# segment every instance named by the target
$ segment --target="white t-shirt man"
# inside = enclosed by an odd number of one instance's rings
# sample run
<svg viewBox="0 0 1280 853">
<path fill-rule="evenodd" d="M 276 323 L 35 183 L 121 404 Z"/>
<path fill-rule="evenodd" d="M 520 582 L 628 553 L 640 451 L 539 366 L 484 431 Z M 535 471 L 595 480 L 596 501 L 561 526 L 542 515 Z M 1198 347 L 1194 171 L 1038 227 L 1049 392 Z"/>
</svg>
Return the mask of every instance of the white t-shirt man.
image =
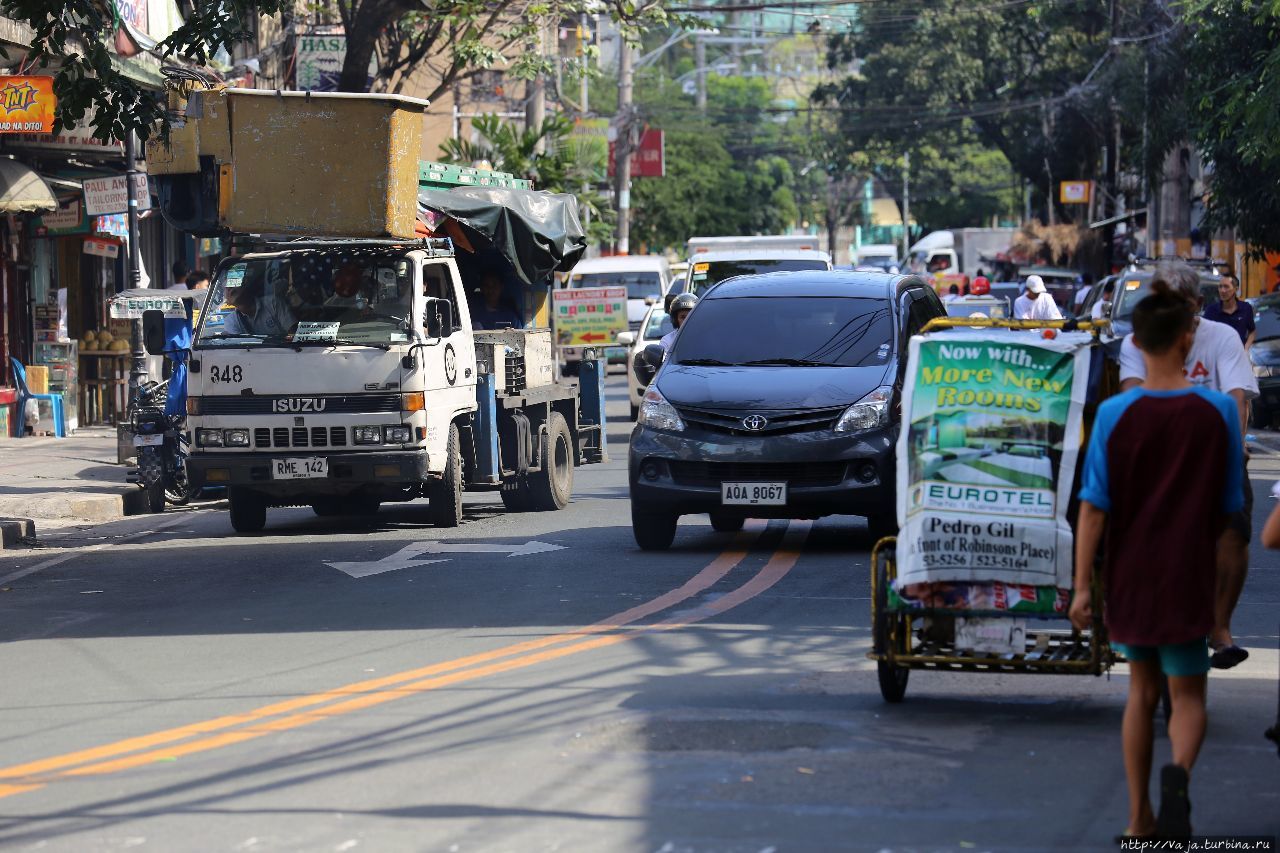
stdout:
<svg viewBox="0 0 1280 853">
<path fill-rule="evenodd" d="M 1035 320 L 1059 320 L 1063 319 L 1054 299 L 1047 293 L 1040 293 L 1033 301 L 1026 319 Z"/>
<path fill-rule="evenodd" d="M 1030 314 L 1035 301 L 1028 293 L 1024 292 L 1014 300 L 1013 313 L 1014 319 L 1019 320 L 1030 319 Z"/>
<path fill-rule="evenodd" d="M 1248 357 L 1237 332 L 1229 325 L 1197 318 L 1193 341 L 1185 365 L 1186 378 L 1193 384 L 1224 393 L 1240 389 L 1248 400 L 1259 396 L 1259 389 Z M 1141 352 L 1129 334 L 1123 339 L 1120 355 L 1120 382 L 1130 379 L 1146 380 L 1146 368 Z"/>
</svg>

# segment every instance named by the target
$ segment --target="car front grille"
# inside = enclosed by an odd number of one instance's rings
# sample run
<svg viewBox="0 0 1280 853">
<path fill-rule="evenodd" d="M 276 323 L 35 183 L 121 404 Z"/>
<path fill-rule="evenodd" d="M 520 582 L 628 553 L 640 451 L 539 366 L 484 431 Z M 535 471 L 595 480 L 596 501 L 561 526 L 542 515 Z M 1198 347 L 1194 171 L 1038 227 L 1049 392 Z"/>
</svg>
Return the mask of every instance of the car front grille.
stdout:
<svg viewBox="0 0 1280 853">
<path fill-rule="evenodd" d="M 832 429 L 846 407 L 840 407 L 804 410 L 763 410 L 759 411 L 741 410 L 721 410 L 676 406 L 678 412 L 686 422 L 713 432 L 732 435 L 775 435 Z M 761 415 L 769 421 L 762 429 L 750 430 L 743 426 L 743 419 L 752 415 Z"/>
<path fill-rule="evenodd" d="M 674 482 L 678 485 L 697 487 L 719 487 L 722 482 L 786 482 L 793 487 L 813 487 L 836 486 L 843 482 L 848 464 L 844 461 L 783 463 L 712 462 L 677 460 L 672 460 L 668 462 Z"/>
<path fill-rule="evenodd" d="M 253 432 L 255 448 L 287 448 L 344 447 L 348 444 L 346 428 L 341 426 L 316 426 L 311 428 L 297 427 L 255 428 Z"/>
</svg>

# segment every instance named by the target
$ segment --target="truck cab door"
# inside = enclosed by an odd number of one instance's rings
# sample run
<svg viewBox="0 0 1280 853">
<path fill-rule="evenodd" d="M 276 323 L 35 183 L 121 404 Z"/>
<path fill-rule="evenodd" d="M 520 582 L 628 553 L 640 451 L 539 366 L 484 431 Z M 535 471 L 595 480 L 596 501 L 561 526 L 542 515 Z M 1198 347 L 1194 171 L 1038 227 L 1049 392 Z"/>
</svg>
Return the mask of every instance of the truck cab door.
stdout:
<svg viewBox="0 0 1280 853">
<path fill-rule="evenodd" d="M 434 459 L 442 459 L 448 436 L 448 425 L 457 415 L 474 410 L 476 403 L 475 386 L 477 381 L 474 344 L 471 333 L 469 312 L 456 267 L 452 259 L 424 258 L 421 265 L 422 301 L 420 324 L 425 322 L 425 312 L 433 299 L 447 299 L 450 307 L 445 329 L 428 331 L 424 326 L 421 330 L 429 345 L 418 349 L 416 362 L 421 373 L 427 408 L 427 444 L 434 471 Z"/>
</svg>

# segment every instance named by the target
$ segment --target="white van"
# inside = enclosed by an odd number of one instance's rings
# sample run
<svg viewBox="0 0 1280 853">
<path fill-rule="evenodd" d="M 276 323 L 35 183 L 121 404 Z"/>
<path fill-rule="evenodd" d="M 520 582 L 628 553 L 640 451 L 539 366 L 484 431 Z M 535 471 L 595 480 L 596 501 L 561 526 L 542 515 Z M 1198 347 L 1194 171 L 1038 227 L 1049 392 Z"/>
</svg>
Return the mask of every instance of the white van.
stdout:
<svg viewBox="0 0 1280 853">
<path fill-rule="evenodd" d="M 782 250 L 819 250 L 819 238 L 811 235 L 762 235 L 752 236 L 697 237 L 689 239 L 686 244 L 686 258 L 692 259 L 697 255 L 709 252 L 738 250 L 757 251 Z"/>
<path fill-rule="evenodd" d="M 565 287 L 569 289 L 624 286 L 627 290 L 627 307 L 628 329 L 633 332 L 638 331 L 650 305 L 661 302 L 671 285 L 672 278 L 669 263 L 664 257 L 656 255 L 628 255 L 595 258 L 581 261 L 575 266 L 565 281 Z M 560 351 L 570 373 L 581 359 L 581 347 L 562 347 Z M 606 356 L 612 361 L 626 361 L 626 347 L 606 347 Z"/>
</svg>

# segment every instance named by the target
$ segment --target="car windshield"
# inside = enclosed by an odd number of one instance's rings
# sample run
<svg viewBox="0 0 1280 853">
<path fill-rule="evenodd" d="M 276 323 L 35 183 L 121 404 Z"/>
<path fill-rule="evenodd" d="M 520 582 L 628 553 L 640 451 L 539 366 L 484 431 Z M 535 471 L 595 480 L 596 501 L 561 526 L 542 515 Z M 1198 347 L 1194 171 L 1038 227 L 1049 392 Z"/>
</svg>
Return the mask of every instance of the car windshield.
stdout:
<svg viewBox="0 0 1280 853">
<path fill-rule="evenodd" d="M 737 276 L 786 271 L 825 270 L 829 268 L 826 262 L 817 258 L 791 259 L 741 259 L 700 262 L 694 264 L 692 272 L 692 285 L 689 292 L 701 293 L 720 281 Z"/>
<path fill-rule="evenodd" d="M 612 272 L 591 272 L 572 275 L 569 287 L 574 288 L 589 288 L 626 286 L 628 299 L 644 299 L 648 297 L 660 298 L 662 294 L 661 277 L 657 271 L 616 271 Z"/>
<path fill-rule="evenodd" d="M 692 311 L 676 340 L 673 356 L 676 363 L 719 365 L 834 366 L 870 366 L 887 364 L 893 344 L 893 330 L 889 305 L 885 300 L 848 297 L 738 297 L 704 300 Z"/>
<path fill-rule="evenodd" d="M 1140 274 L 1127 273 L 1120 275 L 1116 283 L 1116 304 L 1112 315 L 1113 319 L 1130 320 L 1135 308 L 1140 301 L 1151 293 L 1151 282 L 1154 276 L 1150 273 Z M 1202 298 L 1206 305 L 1217 301 L 1217 279 L 1210 280 L 1202 278 L 1200 288 Z"/>
<path fill-rule="evenodd" d="M 643 331 L 642 340 L 655 340 L 660 339 L 674 328 L 669 317 L 665 311 L 656 308 L 649 316 L 648 322 Z"/>
<path fill-rule="evenodd" d="M 1280 294 L 1273 294 L 1259 297 L 1253 301 L 1257 337 L 1257 341 L 1280 338 Z"/>
<path fill-rule="evenodd" d="M 205 313 L 196 343 L 196 347 L 294 346 L 339 343 L 366 344 L 381 346 L 411 341 L 412 265 L 407 258 L 390 254 L 346 251 L 298 251 L 284 255 L 244 259 L 224 268 L 211 286 L 207 306 L 221 306 Z"/>
</svg>

